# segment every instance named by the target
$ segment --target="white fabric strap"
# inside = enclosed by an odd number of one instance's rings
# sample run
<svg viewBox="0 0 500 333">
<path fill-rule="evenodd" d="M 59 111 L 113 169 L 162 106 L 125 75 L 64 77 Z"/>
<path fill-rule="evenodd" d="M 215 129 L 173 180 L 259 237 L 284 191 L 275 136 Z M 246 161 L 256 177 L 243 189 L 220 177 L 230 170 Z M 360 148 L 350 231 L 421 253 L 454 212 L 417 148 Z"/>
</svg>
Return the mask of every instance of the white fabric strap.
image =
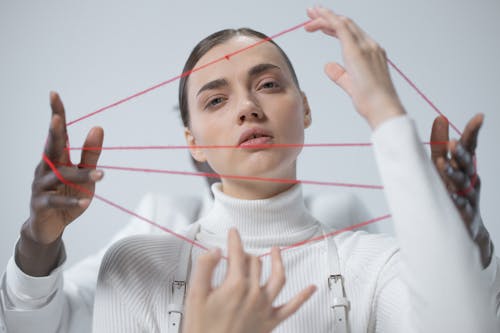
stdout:
<svg viewBox="0 0 500 333">
<path fill-rule="evenodd" d="M 341 274 L 339 257 L 336 244 L 333 236 L 327 237 L 325 230 L 323 233 L 326 238 L 326 241 L 328 245 L 327 258 L 330 274 L 328 278 L 328 285 L 330 293 L 330 307 L 334 312 L 334 333 L 347 333 L 349 332 L 348 328 L 347 315 L 350 305 L 345 293 L 344 282 L 343 276 Z"/>
<path fill-rule="evenodd" d="M 168 306 L 168 324 L 167 333 L 179 333 L 181 329 L 183 314 L 183 308 L 186 289 L 187 279 L 189 275 L 189 271 L 191 258 L 192 242 L 182 240 L 180 246 L 178 266 L 174 276 L 174 280 L 171 285 L 172 301 Z M 199 225 L 195 222 L 189 229 L 185 237 L 192 241 L 193 241 L 199 229 Z"/>
</svg>

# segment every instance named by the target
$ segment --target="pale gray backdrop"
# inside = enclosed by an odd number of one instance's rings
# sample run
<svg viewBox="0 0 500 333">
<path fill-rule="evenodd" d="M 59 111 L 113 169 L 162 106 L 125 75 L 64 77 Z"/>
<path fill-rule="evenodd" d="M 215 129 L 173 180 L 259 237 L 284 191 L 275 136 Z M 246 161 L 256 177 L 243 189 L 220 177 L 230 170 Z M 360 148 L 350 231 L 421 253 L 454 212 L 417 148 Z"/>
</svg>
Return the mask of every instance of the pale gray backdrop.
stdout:
<svg viewBox="0 0 500 333">
<path fill-rule="evenodd" d="M 50 90 L 59 90 L 67 109 L 69 121 L 180 73 L 186 57 L 196 42 L 208 34 L 222 28 L 249 26 L 271 35 L 306 20 L 305 9 L 316 1 L 224 1 L 220 0 L 202 1 L 56 1 L 0 1 L 0 138 L 2 153 L 0 178 L 0 267 L 4 267 L 13 250 L 20 226 L 29 214 L 30 187 L 33 171 L 40 158 L 50 118 L 48 95 Z M 340 0 L 321 3 L 354 19 L 385 47 L 390 58 L 403 69 L 460 128 L 477 112 L 486 113 L 486 122 L 480 136 L 478 163 L 483 182 L 482 201 L 483 215 L 496 243 L 500 244 L 500 212 L 498 202 L 499 173 L 500 83 L 500 2 L 496 0 L 444 0 L 436 1 L 390 0 L 369 1 Z M 370 130 L 354 110 L 348 98 L 324 76 L 322 69 L 326 60 L 340 60 L 338 41 L 320 34 L 309 34 L 300 29 L 276 40 L 288 53 L 297 70 L 302 87 L 307 94 L 313 110 L 313 125 L 307 132 L 307 143 L 369 142 Z M 180 121 L 175 111 L 177 86 L 176 82 L 73 126 L 69 130 L 72 146 L 81 145 L 85 134 L 94 125 L 104 126 L 106 132 L 105 145 L 153 145 L 184 144 Z M 306 148 L 300 160 L 299 179 L 381 184 L 370 148 Z M 145 192 L 158 191 L 170 194 L 197 194 L 205 187 L 202 179 L 195 177 L 142 174 L 109 170 L 96 192 L 126 207 L 134 207 Z M 71 263 L 95 251 L 129 220 L 129 216 L 96 200 L 85 215 L 68 228 L 64 237 Z M 104 152 L 102 164 L 191 171 L 187 151 L 143 151 Z M 435 113 L 393 72 L 393 77 L 408 111 L 416 121 L 423 139 L 427 140 Z M 365 201 L 374 216 L 386 214 L 387 208 L 381 191 L 347 189 L 304 185 L 305 192 L 353 190 Z M 390 230 L 390 220 L 380 224 L 383 230 Z M 79 157 L 76 153 L 72 155 L 76 163 Z"/>
</svg>

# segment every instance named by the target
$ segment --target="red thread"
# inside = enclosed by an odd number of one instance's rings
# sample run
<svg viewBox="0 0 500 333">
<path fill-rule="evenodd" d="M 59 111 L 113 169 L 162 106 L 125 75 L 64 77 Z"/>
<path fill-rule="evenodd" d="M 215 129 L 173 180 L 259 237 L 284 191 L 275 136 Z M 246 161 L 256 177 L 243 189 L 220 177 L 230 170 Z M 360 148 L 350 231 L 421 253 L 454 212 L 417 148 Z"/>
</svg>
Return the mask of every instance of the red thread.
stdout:
<svg viewBox="0 0 500 333">
<path fill-rule="evenodd" d="M 335 236 L 341 233 L 363 227 L 367 225 L 375 223 L 386 219 L 391 218 L 392 214 L 388 214 L 378 217 L 359 223 L 341 229 L 335 230 L 326 234 L 306 240 L 298 242 L 289 246 L 283 247 L 282 246 L 281 251 L 284 251 L 299 247 L 306 244 L 313 242 L 322 240 L 330 237 Z M 271 254 L 269 252 L 258 256 L 260 257 L 264 257 Z"/>
<path fill-rule="evenodd" d="M 309 20 L 249 46 L 236 51 L 167 80 L 101 108 L 93 112 L 67 123 L 67 127 L 71 125 L 117 106 L 156 89 L 209 66 L 223 60 L 229 60 L 230 57 L 282 35 L 297 29 L 312 21 Z M 174 232 L 173 231 L 139 215 L 134 212 L 92 192 L 85 188 L 66 180 L 59 172 L 55 166 L 45 154 L 43 154 L 43 159 L 49 166 L 62 183 L 75 188 L 96 198 L 128 214 L 136 217 L 171 234 L 207 251 L 207 248 L 202 245 Z M 245 179 L 249 180 L 290 182 L 299 183 L 337 186 L 360 187 L 376 189 L 382 189 L 382 186 L 352 184 L 309 181 L 276 179 L 256 177 L 236 176 L 228 176 L 226 175 L 222 177 Z M 294 248 L 305 244 L 339 234 L 344 231 L 350 230 L 385 219 L 389 218 L 391 215 L 385 215 L 380 217 L 367 221 L 318 237 L 286 247 L 283 250 Z M 188 175 L 194 175 L 208 177 L 221 177 L 216 174 L 199 173 L 175 171 L 146 169 L 128 168 L 100 166 L 100 168 L 111 168 L 121 170 L 135 171 L 154 172 Z M 444 117 L 444 115 L 430 100 L 392 61 L 388 59 L 389 65 L 393 67 L 406 81 L 437 113 Z M 150 146 L 148 147 L 111 147 L 105 148 L 93 147 L 96 150 L 135 149 L 180 149 L 182 146 Z M 456 126 L 449 122 L 450 126 L 461 136 L 461 133 Z M 80 148 L 73 148 L 67 147 L 68 150 L 84 149 L 85 150 L 92 150 L 92 147 Z M 471 189 L 477 178 L 475 174 L 471 182 Z M 341 144 L 344 146 L 350 145 L 348 144 Z M 372 144 L 362 144 L 367 146 Z M 226 148 L 236 148 L 227 146 Z M 185 145 L 181 148 L 187 148 Z M 361 144 L 354 144 L 358 146 Z"/>
<path fill-rule="evenodd" d="M 206 64 L 197 67 L 153 86 L 101 108 L 93 112 L 81 117 L 67 123 L 67 127 L 76 123 L 131 100 L 179 79 L 185 76 L 188 76 L 193 73 L 223 60 L 227 60 L 231 57 L 261 44 L 265 43 L 282 35 L 288 33 L 306 25 L 313 20 L 309 20 L 299 24 L 250 45 L 225 55 Z M 457 134 L 461 135 L 461 131 L 452 123 L 448 119 L 437 107 L 416 85 L 406 74 L 388 58 L 387 59 L 388 64 L 395 69 L 402 78 L 418 93 L 435 112 L 447 119 L 449 124 Z"/>
<path fill-rule="evenodd" d="M 96 115 L 138 97 L 143 95 L 184 77 L 219 62 L 223 60 L 229 60 L 229 58 L 237 54 L 259 45 L 263 43 L 304 26 L 313 20 L 309 20 L 307 21 L 285 30 L 272 36 L 243 48 L 242 48 L 224 56 L 216 59 L 208 63 L 194 68 L 181 74 L 164 81 L 118 101 L 103 107 L 97 110 L 67 123 L 68 127 L 78 122 Z"/>
<path fill-rule="evenodd" d="M 145 222 L 166 232 L 171 234 L 176 237 L 188 242 L 204 250 L 208 250 L 208 248 L 199 243 L 188 238 L 169 229 L 130 210 L 101 196 L 96 194 L 89 190 L 64 178 L 51 160 L 44 153 L 42 157 L 45 162 L 50 168 L 56 176 L 62 183 L 75 189 L 99 200 L 120 210 Z"/>
<path fill-rule="evenodd" d="M 97 194 L 93 193 L 89 190 L 65 179 L 60 173 L 52 161 L 43 153 L 43 159 L 62 183 L 94 197 L 99 200 L 127 214 L 135 217 L 176 237 L 202 249 L 208 251 L 209 249 L 200 243 L 190 239 L 181 234 L 175 232 L 170 229 L 140 215 L 135 212 Z M 314 242 L 325 239 L 325 238 L 334 236 L 346 231 L 352 230 L 373 223 L 389 218 L 392 215 L 386 215 L 379 217 L 363 222 L 341 229 L 334 231 L 325 235 L 320 236 L 299 242 L 281 249 L 282 252 L 288 250 Z M 266 253 L 259 256 L 262 257 L 269 255 L 271 253 Z M 225 256 L 224 259 L 228 259 Z"/>
<path fill-rule="evenodd" d="M 240 146 L 228 145 L 198 145 L 197 148 L 204 149 L 249 149 L 272 148 L 285 148 L 304 147 L 308 148 L 317 147 L 368 147 L 372 146 L 372 143 L 322 143 L 318 144 L 264 144 Z M 157 146 L 119 146 L 97 147 L 77 147 L 65 148 L 68 150 L 81 150 L 85 151 L 112 150 L 166 150 L 189 149 L 193 147 L 185 145 L 159 145 Z M 448 141 L 440 142 L 421 142 L 425 145 L 444 145 L 448 144 Z"/>
<path fill-rule="evenodd" d="M 406 75 L 389 59 L 387 59 L 387 61 L 391 67 L 393 67 L 408 84 L 421 96 L 434 111 L 447 120 L 449 124 L 456 133 L 461 136 L 462 134 L 460 130 L 452 123 L 448 120 L 448 119 L 437 107 L 416 85 L 410 78 Z"/>
<path fill-rule="evenodd" d="M 355 188 L 374 189 L 379 190 L 383 189 L 383 186 L 377 185 L 355 184 L 351 183 L 331 182 L 307 180 L 288 179 L 278 178 L 272 178 L 251 176 L 231 175 L 221 175 L 214 173 L 195 172 L 167 170 L 143 168 L 126 167 L 102 165 L 91 165 L 81 164 L 78 166 L 85 168 L 92 168 L 107 169 L 125 171 L 151 173 L 156 173 L 180 175 L 195 176 L 214 178 L 222 178 L 255 181 L 260 181 L 291 184 L 299 184 L 318 185 L 327 186 L 346 187 Z"/>
</svg>

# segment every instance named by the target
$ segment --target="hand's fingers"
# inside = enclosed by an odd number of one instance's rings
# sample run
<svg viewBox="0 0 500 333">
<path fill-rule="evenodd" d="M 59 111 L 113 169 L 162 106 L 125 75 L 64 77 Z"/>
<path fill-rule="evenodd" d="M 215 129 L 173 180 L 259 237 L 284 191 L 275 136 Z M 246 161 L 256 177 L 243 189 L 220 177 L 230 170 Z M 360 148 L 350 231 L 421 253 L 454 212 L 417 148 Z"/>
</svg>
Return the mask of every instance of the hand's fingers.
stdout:
<svg viewBox="0 0 500 333">
<path fill-rule="evenodd" d="M 266 284 L 265 289 L 268 295 L 270 300 L 274 300 L 278 296 L 286 282 L 285 273 L 281 255 L 279 248 L 273 247 L 271 251 L 271 259 L 272 261 L 271 274 Z"/>
<path fill-rule="evenodd" d="M 72 183 L 77 184 L 82 184 L 90 182 L 93 183 L 102 179 L 104 173 L 100 170 L 83 170 L 74 168 L 62 167 L 58 169 L 59 174 L 66 180 Z M 55 173 L 51 172 L 47 173 L 39 178 L 34 179 L 32 189 L 35 193 L 39 192 L 53 190 L 62 184 L 61 180 L 58 177 Z"/>
<path fill-rule="evenodd" d="M 449 178 L 446 173 L 446 169 L 449 163 L 446 157 L 437 157 L 435 164 L 438 172 L 449 193 L 453 193 L 457 191 L 457 188 Z"/>
<path fill-rule="evenodd" d="M 104 137 L 104 132 L 102 128 L 98 127 L 94 127 L 89 132 L 83 146 L 83 150 L 81 154 L 81 158 L 80 165 L 96 165 L 98 161 L 100 155 Z M 88 150 L 84 148 L 97 148 L 95 149 Z"/>
<path fill-rule="evenodd" d="M 48 209 L 66 209 L 75 208 L 79 207 L 84 209 L 88 207 L 90 203 L 90 199 L 86 198 L 70 197 L 62 195 L 58 195 L 53 193 L 43 193 L 35 196 L 32 200 L 32 209 L 36 211 L 42 211 Z"/>
<path fill-rule="evenodd" d="M 337 34 L 333 28 L 328 26 L 328 21 L 323 18 L 319 15 L 317 8 L 308 8 L 307 11 L 307 15 L 313 20 L 305 26 L 305 30 L 309 32 L 314 32 L 318 30 L 320 30 L 324 32 L 324 33 L 333 37 L 338 38 Z"/>
<path fill-rule="evenodd" d="M 469 187 L 470 185 L 470 179 L 465 173 L 458 169 L 456 169 L 449 163 L 447 163 L 445 170 L 446 175 L 451 181 L 455 187 L 456 190 L 460 191 L 465 189 Z"/>
<path fill-rule="evenodd" d="M 56 134 L 57 142 L 55 142 L 56 146 L 54 148 L 58 149 L 56 153 L 58 156 L 55 158 L 51 158 L 52 161 L 57 161 L 61 162 L 66 163 L 70 162 L 69 155 L 68 151 L 59 147 L 63 148 L 67 146 L 68 139 L 66 127 L 66 123 L 65 110 L 62 102 L 58 94 L 54 92 L 50 92 L 50 103 L 52 111 L 52 118 L 60 118 L 60 123 L 58 123 L 56 128 L 53 128 L 58 132 L 54 134 Z"/>
<path fill-rule="evenodd" d="M 278 323 L 284 320 L 290 316 L 294 313 L 313 295 L 317 288 L 313 284 L 303 290 L 297 295 L 287 303 L 283 305 L 276 308 L 275 311 L 275 317 Z"/>
<path fill-rule="evenodd" d="M 250 261 L 250 271 L 249 275 L 250 277 L 250 284 L 252 288 L 255 288 L 260 289 L 260 282 L 262 266 L 262 263 L 260 258 L 253 256 L 251 256 Z"/>
<path fill-rule="evenodd" d="M 214 249 L 207 253 L 200 255 L 196 261 L 196 264 L 194 268 L 194 272 L 192 277 L 188 294 L 188 298 L 205 298 L 209 294 L 212 289 L 212 277 L 213 273 L 221 258 L 221 253 L 220 249 Z"/>
<path fill-rule="evenodd" d="M 60 116 L 54 115 L 51 120 L 50 125 L 49 132 L 44 150 L 44 154 L 53 162 L 67 162 L 64 156 L 67 152 L 65 151 L 66 143 L 66 138 L 64 132 L 63 125 L 63 121 Z M 45 163 L 43 163 L 44 167 L 43 170 L 46 171 L 51 168 Z"/>
<path fill-rule="evenodd" d="M 452 154 L 452 158 L 458 165 L 460 169 L 470 177 L 474 176 L 476 172 L 473 156 L 463 147 L 462 143 L 458 142 L 452 146 L 451 152 Z"/>
<path fill-rule="evenodd" d="M 244 252 L 242 242 L 239 233 L 236 228 L 231 228 L 228 234 L 228 276 L 232 276 L 236 279 L 244 278 L 248 276 L 248 265 L 247 261 L 248 257 Z"/>
<path fill-rule="evenodd" d="M 483 123 L 484 119 L 484 114 L 476 114 L 467 124 L 460 140 L 464 147 L 469 153 L 473 155 L 475 154 L 475 150 L 477 146 L 477 142 L 479 131 Z"/>
<path fill-rule="evenodd" d="M 50 95 L 50 103 L 52 111 L 52 115 L 58 115 L 62 120 L 64 124 L 66 123 L 65 110 L 62 102 L 58 93 L 51 90 Z"/>
<path fill-rule="evenodd" d="M 447 144 L 446 144 L 449 140 L 449 124 L 447 119 L 442 116 L 437 116 L 434 121 L 432 127 L 430 139 L 431 145 L 431 156 L 434 163 L 436 163 L 437 158 L 440 157 L 446 158 L 447 154 Z"/>
<path fill-rule="evenodd" d="M 456 167 L 453 167 L 451 163 L 447 162 L 443 162 L 444 166 L 440 166 L 443 170 L 442 178 L 445 182 L 449 191 L 453 193 L 452 198 L 459 209 L 464 205 L 462 199 L 455 199 L 454 196 L 457 195 L 465 200 L 474 207 L 478 207 L 478 187 L 478 179 L 477 175 L 470 177 L 466 174 Z"/>
<path fill-rule="evenodd" d="M 352 83 L 350 78 L 344 67 L 339 64 L 335 62 L 331 62 L 326 64 L 324 70 L 327 76 L 344 90 L 348 95 L 352 97 Z"/>
<path fill-rule="evenodd" d="M 349 25 L 353 22 L 350 19 L 336 15 L 336 14 L 329 10 L 324 8 L 313 8 L 312 10 L 308 10 L 308 15 L 314 20 L 305 26 L 306 31 L 313 32 L 320 30 L 326 34 L 338 38 L 344 46 L 348 46 L 354 44 L 358 38 L 350 31 Z"/>
<path fill-rule="evenodd" d="M 464 197 L 456 193 L 452 193 L 451 197 L 457 209 L 461 210 L 468 204 L 468 200 Z"/>
<path fill-rule="evenodd" d="M 332 24 L 338 24 L 347 29 L 350 33 L 350 37 L 354 41 L 358 42 L 359 46 L 369 46 L 370 44 L 374 44 L 374 42 L 354 21 L 348 17 L 343 16 L 335 14 L 334 12 L 326 8 L 322 7 L 317 7 L 316 12 L 319 17 L 324 19 Z"/>
</svg>

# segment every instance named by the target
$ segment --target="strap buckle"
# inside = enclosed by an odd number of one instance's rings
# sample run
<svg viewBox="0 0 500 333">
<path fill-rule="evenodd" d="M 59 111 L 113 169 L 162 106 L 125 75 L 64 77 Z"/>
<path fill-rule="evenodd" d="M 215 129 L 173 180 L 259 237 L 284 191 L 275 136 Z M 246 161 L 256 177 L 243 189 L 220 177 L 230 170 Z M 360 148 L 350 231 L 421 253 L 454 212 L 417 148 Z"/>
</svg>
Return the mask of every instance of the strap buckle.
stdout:
<svg viewBox="0 0 500 333">
<path fill-rule="evenodd" d="M 329 288 L 333 293 L 331 308 L 333 309 L 337 307 L 344 307 L 348 311 L 350 307 L 350 303 L 345 294 L 344 289 L 343 281 L 344 281 L 342 274 L 336 274 L 334 275 L 330 275 L 328 279 L 328 284 Z"/>
<path fill-rule="evenodd" d="M 172 284 L 171 289 L 172 287 L 172 294 L 177 294 L 175 293 L 179 291 L 182 292 L 184 294 L 185 289 L 186 285 L 186 282 L 184 281 L 173 281 Z"/>
<path fill-rule="evenodd" d="M 330 290 L 333 289 L 340 281 L 340 283 L 343 290 L 343 276 L 340 274 L 333 274 L 335 275 L 330 275 L 328 279 L 328 285 Z"/>
</svg>

